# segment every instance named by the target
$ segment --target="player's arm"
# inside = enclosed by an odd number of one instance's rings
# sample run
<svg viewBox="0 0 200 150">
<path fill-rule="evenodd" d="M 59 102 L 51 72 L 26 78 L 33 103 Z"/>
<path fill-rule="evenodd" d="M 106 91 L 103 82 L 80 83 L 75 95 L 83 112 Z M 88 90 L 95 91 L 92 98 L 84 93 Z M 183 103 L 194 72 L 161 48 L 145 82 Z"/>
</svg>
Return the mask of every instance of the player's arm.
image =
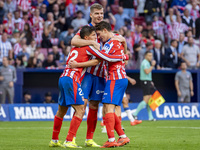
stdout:
<svg viewBox="0 0 200 150">
<path fill-rule="evenodd" d="M 71 41 L 71 45 L 76 47 L 91 46 L 96 47 L 94 48 L 100 50 L 100 44 L 92 40 L 88 40 L 82 39 L 79 35 L 75 35 L 72 39 Z"/>
<path fill-rule="evenodd" d="M 109 62 L 113 62 L 122 61 L 123 59 L 127 60 L 129 59 L 128 55 L 110 55 L 104 52 L 100 51 L 99 51 L 93 47 L 92 46 L 88 46 L 90 47 L 87 49 L 88 54 L 96 56 L 97 58 L 105 60 Z"/>
<path fill-rule="evenodd" d="M 75 68 L 79 68 L 82 67 L 82 68 L 86 67 L 95 66 L 98 64 L 100 64 L 98 63 L 102 61 L 98 59 L 93 59 L 91 60 L 90 60 L 86 62 L 79 62 L 79 63 L 74 60 L 70 60 L 68 64 L 71 69 Z"/>
<path fill-rule="evenodd" d="M 127 77 L 128 81 L 133 85 L 135 85 L 136 84 L 136 80 L 128 76 Z"/>
</svg>

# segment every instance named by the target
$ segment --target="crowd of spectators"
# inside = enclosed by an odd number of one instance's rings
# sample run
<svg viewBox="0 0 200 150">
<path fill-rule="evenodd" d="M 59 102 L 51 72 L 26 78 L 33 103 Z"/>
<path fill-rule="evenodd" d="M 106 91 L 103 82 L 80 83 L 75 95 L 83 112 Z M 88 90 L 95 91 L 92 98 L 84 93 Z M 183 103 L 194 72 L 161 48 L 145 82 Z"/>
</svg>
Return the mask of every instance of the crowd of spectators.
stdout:
<svg viewBox="0 0 200 150">
<path fill-rule="evenodd" d="M 200 0 L 0 0 L 0 65 L 2 65 L 2 60 L 4 56 L 8 56 L 9 60 L 9 64 L 19 68 L 64 68 L 66 59 L 71 48 L 71 39 L 82 26 L 87 25 L 90 21 L 90 6 L 94 3 L 98 2 L 104 7 L 104 20 L 110 23 L 113 31 L 118 32 L 126 38 L 130 56 L 130 60 L 127 69 L 139 69 L 145 51 L 152 51 L 154 58 L 157 61 L 155 69 L 178 69 L 182 61 L 185 61 L 189 69 L 198 69 L 200 60 L 199 42 L 200 36 Z"/>
</svg>

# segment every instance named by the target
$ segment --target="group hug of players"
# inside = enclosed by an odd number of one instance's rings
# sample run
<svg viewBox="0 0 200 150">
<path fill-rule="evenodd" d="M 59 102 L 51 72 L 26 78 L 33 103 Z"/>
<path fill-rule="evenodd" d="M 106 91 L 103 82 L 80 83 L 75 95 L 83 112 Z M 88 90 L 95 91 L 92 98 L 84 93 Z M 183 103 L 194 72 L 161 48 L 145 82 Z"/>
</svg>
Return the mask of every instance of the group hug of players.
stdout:
<svg viewBox="0 0 200 150">
<path fill-rule="evenodd" d="M 110 24 L 104 21 L 103 20 L 103 7 L 99 4 L 95 3 L 90 8 L 90 12 L 91 22 L 88 26 L 84 26 L 73 38 L 71 42 L 74 47 L 71 50 L 68 56 L 65 69 L 59 79 L 59 97 L 58 101 L 59 107 L 54 119 L 52 139 L 49 144 L 49 146 L 54 147 L 58 146 L 72 148 L 82 148 L 76 144 L 75 139 L 77 131 L 82 121 L 87 103 L 89 103 L 89 112 L 87 118 L 87 131 L 85 145 L 91 147 L 98 147 L 105 148 L 123 146 L 130 142 L 130 140 L 123 131 L 121 125 L 121 106 L 123 97 L 128 84 L 128 79 L 134 83 L 135 81 L 126 76 L 125 67 L 125 61 L 129 59 L 126 53 L 127 48 L 125 39 L 121 36 L 112 32 Z M 98 107 L 100 102 L 103 103 L 103 123 L 106 127 L 108 137 L 108 141 L 102 146 L 101 146 L 94 142 L 93 137 L 96 128 Z M 66 139 L 65 143 L 60 143 L 59 139 L 59 135 L 62 124 L 63 118 L 67 111 L 71 105 L 75 110 Z M 128 117 L 131 118 L 131 125 L 135 125 L 140 123 L 143 121 L 135 120 L 133 119 L 130 111 L 126 105 Z M 114 129 L 120 137 L 116 142 L 114 134 Z"/>
</svg>

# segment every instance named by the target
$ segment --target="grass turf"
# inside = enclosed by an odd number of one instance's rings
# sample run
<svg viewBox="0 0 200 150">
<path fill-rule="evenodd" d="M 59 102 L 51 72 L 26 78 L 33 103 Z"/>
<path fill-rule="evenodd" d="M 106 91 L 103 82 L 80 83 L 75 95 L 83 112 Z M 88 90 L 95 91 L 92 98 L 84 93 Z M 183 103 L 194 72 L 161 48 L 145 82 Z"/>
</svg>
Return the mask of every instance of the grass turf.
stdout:
<svg viewBox="0 0 200 150">
<path fill-rule="evenodd" d="M 136 126 L 130 126 L 130 121 L 122 121 L 122 125 L 124 126 L 126 135 L 131 139 L 131 142 L 123 147 L 119 147 L 114 149 L 139 150 L 198 150 L 200 147 L 200 141 L 199 143 L 200 135 L 200 120 L 185 120 L 181 121 L 159 121 L 153 122 L 145 121 L 141 124 Z M 0 122 L 0 150 L 60 150 L 64 148 L 52 148 L 48 147 L 48 144 L 51 139 L 52 132 L 53 122 L 45 121 L 46 122 L 40 121 L 36 122 Z M 77 138 L 76 140 L 77 144 L 83 147 L 83 149 L 86 149 L 84 144 L 86 132 L 86 121 L 83 121 L 77 133 Z M 101 127 L 99 121 L 94 135 L 94 139 L 97 143 L 102 145 L 107 139 L 107 133 L 101 133 Z M 60 140 L 64 141 L 66 137 L 69 128 L 70 122 L 64 120 L 60 135 Z M 87 148 L 87 149 L 95 149 L 100 149 L 98 148 Z"/>
</svg>

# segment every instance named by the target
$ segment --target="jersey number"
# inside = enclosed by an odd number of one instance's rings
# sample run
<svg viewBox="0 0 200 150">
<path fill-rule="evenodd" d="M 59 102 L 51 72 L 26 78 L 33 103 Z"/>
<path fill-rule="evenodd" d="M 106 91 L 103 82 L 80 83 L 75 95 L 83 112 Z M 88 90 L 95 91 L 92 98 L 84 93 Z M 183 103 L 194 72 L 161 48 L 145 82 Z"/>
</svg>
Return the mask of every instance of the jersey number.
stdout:
<svg viewBox="0 0 200 150">
<path fill-rule="evenodd" d="M 79 51 L 75 50 L 71 52 L 73 53 L 70 54 L 71 57 L 74 53 L 75 55 L 69 60 L 75 60 L 78 56 L 78 52 Z"/>
</svg>

